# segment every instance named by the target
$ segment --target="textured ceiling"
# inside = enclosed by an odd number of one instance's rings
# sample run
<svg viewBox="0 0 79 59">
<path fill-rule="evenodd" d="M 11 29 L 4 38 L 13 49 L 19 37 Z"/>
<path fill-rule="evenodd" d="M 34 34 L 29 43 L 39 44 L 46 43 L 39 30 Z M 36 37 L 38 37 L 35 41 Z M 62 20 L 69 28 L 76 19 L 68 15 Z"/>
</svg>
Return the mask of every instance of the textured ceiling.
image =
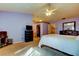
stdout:
<svg viewBox="0 0 79 59">
<path fill-rule="evenodd" d="M 16 12 L 25 13 L 31 14 L 35 17 L 41 17 L 41 19 L 43 19 L 45 21 L 50 20 L 54 21 L 55 20 L 59 20 L 63 18 L 70 18 L 75 17 L 79 17 L 79 4 L 77 3 L 52 3 L 52 9 L 57 8 L 57 9 L 54 13 L 56 14 L 49 16 L 51 17 L 46 17 L 44 13 L 45 13 L 46 3 L 45 4 L 43 3 L 0 3 L 0 11 L 12 12 Z M 39 20 L 38 19 L 38 21 L 39 21 Z"/>
<path fill-rule="evenodd" d="M 44 18 L 46 18 L 42 20 L 45 21 L 54 21 L 61 20 L 65 18 L 67 19 L 68 18 L 79 17 L 79 4 L 77 3 L 56 3 L 52 4 L 52 10 L 53 8 L 57 8 L 57 10 L 53 13 L 56 13 L 48 17 L 46 17 L 43 13 L 42 15 L 43 11 L 42 13 L 40 11 L 39 13 L 40 17 Z"/>
<path fill-rule="evenodd" d="M 45 4 L 35 3 L 0 3 L 0 11 L 5 11 L 14 12 L 27 13 L 32 13 L 39 9 L 40 7 L 44 5 Z"/>
</svg>

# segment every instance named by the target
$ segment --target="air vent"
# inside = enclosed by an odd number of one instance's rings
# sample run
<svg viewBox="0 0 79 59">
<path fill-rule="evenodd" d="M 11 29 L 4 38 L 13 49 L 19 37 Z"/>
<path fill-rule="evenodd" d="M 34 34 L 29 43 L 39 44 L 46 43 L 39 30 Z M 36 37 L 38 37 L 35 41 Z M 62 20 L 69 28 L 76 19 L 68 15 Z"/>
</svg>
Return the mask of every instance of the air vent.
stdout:
<svg viewBox="0 0 79 59">
<path fill-rule="evenodd" d="M 62 20 L 66 19 L 67 18 L 62 18 Z"/>
</svg>

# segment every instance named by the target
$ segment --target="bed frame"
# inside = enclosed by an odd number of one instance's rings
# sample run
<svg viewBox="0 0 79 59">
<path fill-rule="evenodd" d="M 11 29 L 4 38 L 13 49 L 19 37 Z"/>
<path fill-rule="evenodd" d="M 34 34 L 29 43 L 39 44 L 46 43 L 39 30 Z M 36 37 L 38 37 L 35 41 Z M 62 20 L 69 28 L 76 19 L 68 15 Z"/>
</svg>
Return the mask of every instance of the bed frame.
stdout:
<svg viewBox="0 0 79 59">
<path fill-rule="evenodd" d="M 67 56 L 75 56 L 70 54 L 69 54 L 65 52 L 63 52 L 59 50 L 52 47 L 50 47 L 46 45 L 41 45 L 41 48 L 46 47 L 47 47 L 51 49 L 55 50 L 64 54 Z"/>
</svg>

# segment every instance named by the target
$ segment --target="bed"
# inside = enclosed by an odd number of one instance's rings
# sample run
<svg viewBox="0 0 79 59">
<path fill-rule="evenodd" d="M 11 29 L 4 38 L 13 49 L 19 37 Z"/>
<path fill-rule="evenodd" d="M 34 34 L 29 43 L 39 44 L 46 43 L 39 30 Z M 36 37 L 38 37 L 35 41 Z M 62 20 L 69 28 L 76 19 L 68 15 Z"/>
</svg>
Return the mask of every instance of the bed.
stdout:
<svg viewBox="0 0 79 59">
<path fill-rule="evenodd" d="M 70 55 L 79 56 L 79 36 L 70 36 L 66 35 L 52 34 L 48 34 L 50 35 L 45 35 L 41 37 L 41 39 L 39 43 L 39 45 L 40 49 L 42 45 L 45 45 L 56 49 L 63 52 L 70 54 Z"/>
</svg>

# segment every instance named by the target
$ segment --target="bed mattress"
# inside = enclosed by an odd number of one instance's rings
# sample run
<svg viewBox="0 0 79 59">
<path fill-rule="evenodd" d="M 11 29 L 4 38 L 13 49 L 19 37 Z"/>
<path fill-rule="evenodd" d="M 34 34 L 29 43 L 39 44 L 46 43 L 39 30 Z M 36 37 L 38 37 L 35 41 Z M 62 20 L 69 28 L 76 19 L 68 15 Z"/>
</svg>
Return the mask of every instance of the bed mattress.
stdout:
<svg viewBox="0 0 79 59">
<path fill-rule="evenodd" d="M 39 46 L 40 48 L 42 45 L 46 45 L 54 48 L 59 50 L 63 52 L 65 52 L 71 55 L 77 55 L 75 56 L 79 55 L 79 40 L 75 39 L 78 37 L 76 36 L 72 36 L 64 35 L 52 34 L 48 34 L 50 35 L 46 35 L 42 36 L 40 41 Z"/>
</svg>

